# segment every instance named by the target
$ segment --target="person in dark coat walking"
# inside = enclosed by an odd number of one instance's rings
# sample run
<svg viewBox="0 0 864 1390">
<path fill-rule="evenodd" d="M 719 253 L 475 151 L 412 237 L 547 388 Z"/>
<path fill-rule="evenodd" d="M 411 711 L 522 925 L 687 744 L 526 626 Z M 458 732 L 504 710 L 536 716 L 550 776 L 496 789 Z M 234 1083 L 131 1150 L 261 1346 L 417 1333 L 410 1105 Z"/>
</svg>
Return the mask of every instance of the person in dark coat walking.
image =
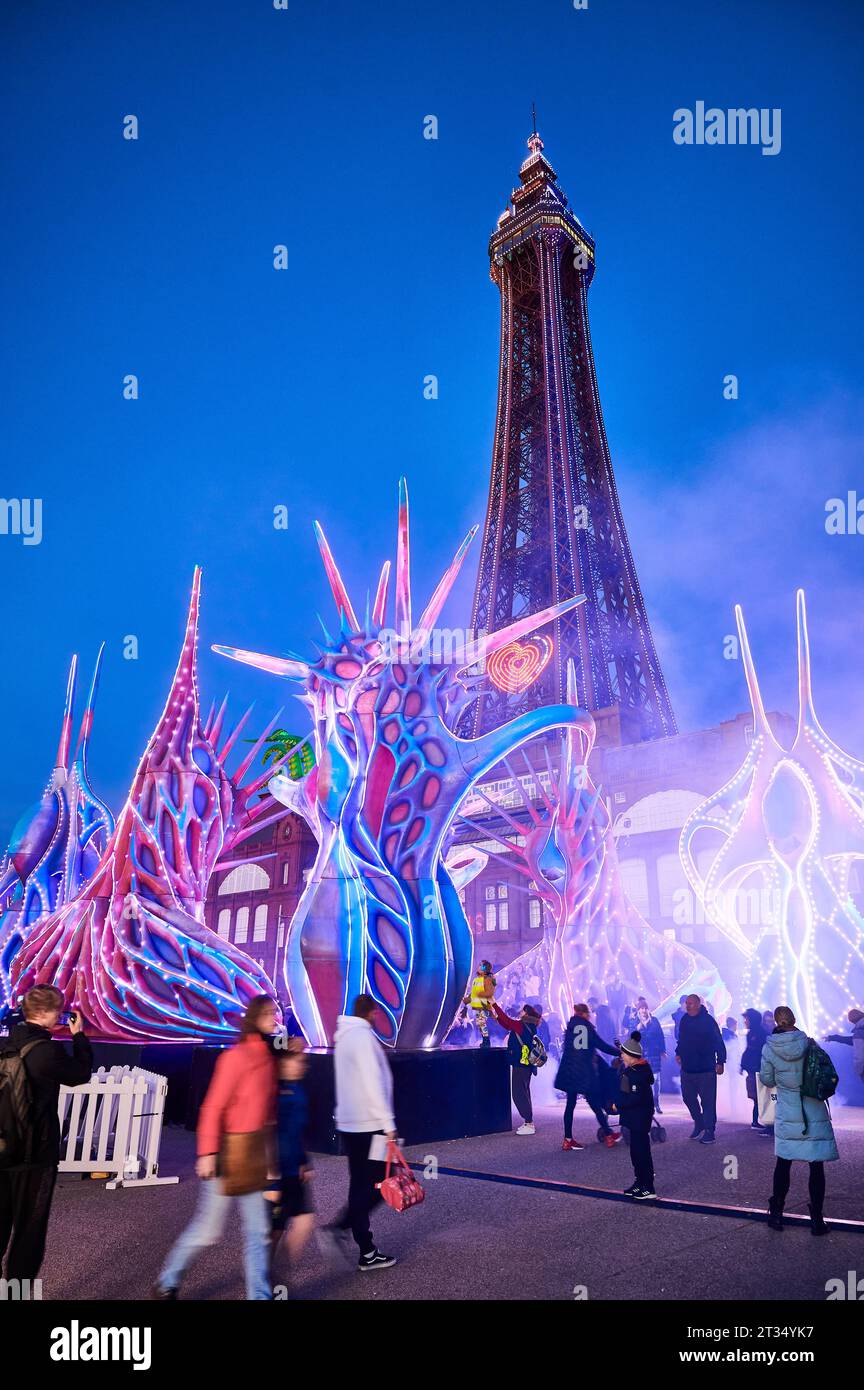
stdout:
<svg viewBox="0 0 864 1390">
<path fill-rule="evenodd" d="M 762 1053 L 767 1036 L 765 1032 L 760 1011 L 754 1008 L 750 1008 L 744 1011 L 742 1017 L 747 1026 L 745 1045 L 741 1058 L 740 1069 L 746 1078 L 746 1093 L 752 1104 L 752 1113 L 751 1128 L 758 1130 L 764 1129 L 759 1120 L 757 1080 L 761 1065 Z"/>
<path fill-rule="evenodd" d="M 7 1249 L 6 1278 L 31 1281 L 37 1277 L 44 1255 L 47 1230 L 60 1155 L 59 1090 L 61 1085 L 76 1086 L 88 1082 L 92 1072 L 93 1054 L 78 1014 L 70 1014 L 69 1029 L 73 1039 L 71 1055 L 62 1043 L 51 1038 L 59 1023 L 64 1001 L 62 992 L 52 985 L 31 987 L 23 999 L 24 1022 L 14 1026 L 9 1036 L 9 1047 L 23 1054 L 23 1064 L 31 1091 L 30 1137 L 31 1145 L 29 1163 L 16 1171 L 0 1172 L 0 1265 Z"/>
<path fill-rule="evenodd" d="M 686 996 L 685 1007 L 686 1011 L 679 1024 L 676 1058 L 681 1067 L 682 1097 L 695 1123 L 690 1137 L 708 1145 L 715 1142 L 717 1077 L 723 1074 L 727 1054 L 719 1027 L 696 993 Z"/>
<path fill-rule="evenodd" d="M 783 1230 L 782 1214 L 790 1184 L 792 1163 L 797 1160 L 809 1163 L 809 1186 L 811 1230 L 814 1235 L 827 1234 L 830 1228 L 823 1219 L 825 1187 L 824 1162 L 837 1160 L 839 1156 L 829 1109 L 826 1101 L 802 1094 L 804 1059 L 809 1041 L 807 1034 L 796 1028 L 794 1012 L 786 1006 L 780 1006 L 773 1011 L 776 1027 L 765 1043 L 759 1075 L 764 1085 L 776 1089 L 777 1099 L 775 1131 L 775 1152 L 776 1160 L 768 1223 L 774 1230 Z"/>
<path fill-rule="evenodd" d="M 650 1135 L 654 1109 L 653 1095 L 654 1077 L 650 1064 L 643 1055 L 643 1044 L 637 1029 L 621 1045 L 621 1066 L 619 1107 L 621 1115 L 621 1125 L 629 1131 L 631 1160 L 634 1168 L 634 1183 L 623 1194 L 640 1201 L 655 1198 L 654 1173 Z"/>
<path fill-rule="evenodd" d="M 597 1052 L 603 1052 L 615 1058 L 619 1055 L 617 1047 L 603 1040 L 591 1021 L 588 1005 L 580 1002 L 574 1006 L 574 1010 L 565 1030 L 564 1045 L 554 1084 L 556 1089 L 564 1092 L 566 1096 L 564 1115 L 564 1138 L 562 1146 L 564 1150 L 578 1150 L 585 1147 L 573 1140 L 572 1125 L 575 1104 L 579 1094 L 583 1095 L 591 1108 L 605 1137 L 606 1144 L 610 1147 L 620 1141 L 621 1135 L 611 1131 L 605 1106 Z"/>
<path fill-rule="evenodd" d="M 654 1074 L 654 1085 L 653 1096 L 655 1113 L 662 1113 L 660 1102 L 660 1077 L 662 1061 L 666 1055 L 666 1043 L 662 1025 L 651 1012 L 646 1002 L 642 1001 L 638 1007 L 635 1025 L 640 1035 L 643 1052 Z"/>
</svg>

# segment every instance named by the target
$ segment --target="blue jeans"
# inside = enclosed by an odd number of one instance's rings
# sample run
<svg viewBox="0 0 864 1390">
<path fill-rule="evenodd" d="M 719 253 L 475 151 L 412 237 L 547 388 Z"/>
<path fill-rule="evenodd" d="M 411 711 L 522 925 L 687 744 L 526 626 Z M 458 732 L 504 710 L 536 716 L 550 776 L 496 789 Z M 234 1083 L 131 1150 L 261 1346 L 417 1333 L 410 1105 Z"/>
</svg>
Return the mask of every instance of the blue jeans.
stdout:
<svg viewBox="0 0 864 1390">
<path fill-rule="evenodd" d="M 239 1202 L 244 1230 L 244 1257 L 247 1300 L 263 1301 L 272 1299 L 272 1289 L 269 1276 L 270 1256 L 270 1217 L 266 1200 L 262 1192 L 254 1192 L 235 1198 L 224 1195 L 219 1179 L 201 1180 L 198 1204 L 192 1219 L 171 1249 L 159 1277 L 159 1286 L 168 1289 L 178 1288 L 185 1270 L 203 1249 L 216 1243 L 221 1236 L 228 1211 L 233 1201 Z"/>
</svg>

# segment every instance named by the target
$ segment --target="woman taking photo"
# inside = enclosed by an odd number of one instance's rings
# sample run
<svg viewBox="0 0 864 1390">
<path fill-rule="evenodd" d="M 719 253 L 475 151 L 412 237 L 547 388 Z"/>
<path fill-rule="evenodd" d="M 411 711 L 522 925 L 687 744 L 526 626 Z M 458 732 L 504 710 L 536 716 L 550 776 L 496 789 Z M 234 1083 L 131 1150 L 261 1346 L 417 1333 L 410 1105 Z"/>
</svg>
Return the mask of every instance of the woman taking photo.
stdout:
<svg viewBox="0 0 864 1390">
<path fill-rule="evenodd" d="M 830 1230 L 823 1218 L 825 1187 L 824 1162 L 839 1159 L 827 1102 L 802 1094 L 804 1059 L 810 1039 L 795 1026 L 795 1016 L 788 1006 L 779 1006 L 774 1012 L 775 1029 L 766 1041 L 762 1053 L 760 1078 L 765 1086 L 776 1090 L 775 1154 L 776 1160 L 768 1223 L 774 1230 L 782 1230 L 784 1203 L 789 1190 L 792 1163 L 796 1160 L 809 1162 L 810 1229 L 814 1235 L 822 1235 Z"/>
<path fill-rule="evenodd" d="M 276 1005 L 267 995 L 256 996 L 248 1005 L 241 1024 L 241 1037 L 237 1044 L 221 1053 L 198 1117 L 196 1173 L 201 1181 L 198 1204 L 192 1219 L 171 1250 L 161 1272 L 152 1296 L 163 1301 L 176 1299 L 183 1273 L 202 1250 L 219 1240 L 234 1196 L 239 1201 L 243 1227 L 247 1300 L 265 1301 L 273 1298 L 270 1279 L 271 1213 L 264 1195 L 274 1158 L 273 1132 L 277 1086 L 276 1065 L 270 1042 L 277 1023 Z"/>
</svg>

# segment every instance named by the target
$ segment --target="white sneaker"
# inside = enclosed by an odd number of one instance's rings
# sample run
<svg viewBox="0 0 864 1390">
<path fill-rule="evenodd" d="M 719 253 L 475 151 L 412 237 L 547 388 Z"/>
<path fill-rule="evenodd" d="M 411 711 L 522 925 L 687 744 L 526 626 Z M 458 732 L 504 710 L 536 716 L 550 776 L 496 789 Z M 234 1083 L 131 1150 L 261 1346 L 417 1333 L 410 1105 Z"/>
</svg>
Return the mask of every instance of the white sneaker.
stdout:
<svg viewBox="0 0 864 1390">
<path fill-rule="evenodd" d="M 516 1129 L 516 1135 L 531 1135 L 535 1134 L 535 1125 L 530 1122 L 526 1122 Z"/>
</svg>

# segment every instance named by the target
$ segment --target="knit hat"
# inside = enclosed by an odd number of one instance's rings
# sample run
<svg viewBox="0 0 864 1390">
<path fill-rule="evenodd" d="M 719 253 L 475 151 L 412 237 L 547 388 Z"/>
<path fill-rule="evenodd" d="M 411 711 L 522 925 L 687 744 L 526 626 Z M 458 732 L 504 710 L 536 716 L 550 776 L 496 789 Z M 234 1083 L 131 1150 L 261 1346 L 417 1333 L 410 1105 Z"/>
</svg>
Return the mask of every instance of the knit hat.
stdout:
<svg viewBox="0 0 864 1390">
<path fill-rule="evenodd" d="M 643 1052 L 641 1042 L 641 1035 L 639 1031 L 634 1031 L 626 1041 L 620 1044 L 621 1050 L 631 1056 L 639 1058 L 643 1058 Z"/>
<path fill-rule="evenodd" d="M 523 1013 L 529 1018 L 540 1021 L 542 1015 L 541 1011 L 537 1008 L 529 1004 L 526 1004 L 523 1009 Z"/>
</svg>

